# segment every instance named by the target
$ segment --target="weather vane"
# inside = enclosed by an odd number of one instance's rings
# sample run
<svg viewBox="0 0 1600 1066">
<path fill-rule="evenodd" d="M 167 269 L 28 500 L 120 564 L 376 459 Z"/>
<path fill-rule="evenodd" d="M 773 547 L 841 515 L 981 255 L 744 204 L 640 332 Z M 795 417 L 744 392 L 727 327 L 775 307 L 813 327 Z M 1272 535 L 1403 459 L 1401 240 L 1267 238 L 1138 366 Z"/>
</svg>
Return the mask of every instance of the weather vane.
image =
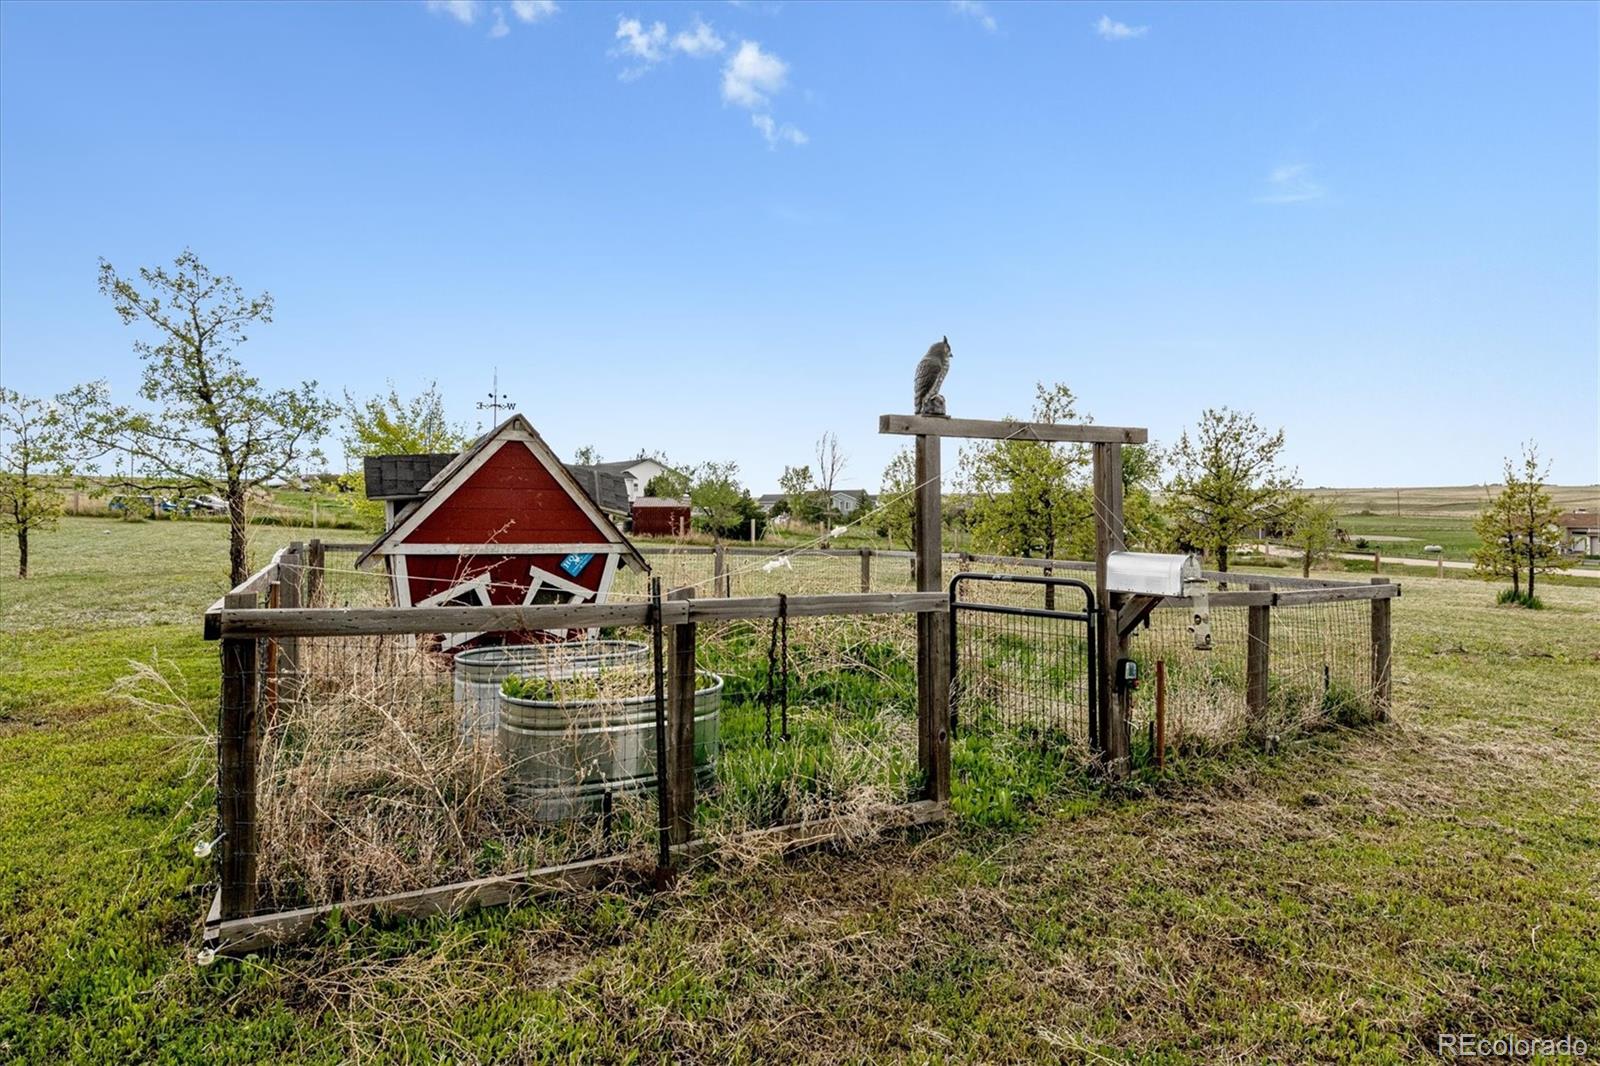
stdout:
<svg viewBox="0 0 1600 1066">
<path fill-rule="evenodd" d="M 482 410 L 486 409 L 491 411 L 492 424 L 499 425 L 499 410 L 513 411 L 515 407 L 515 402 L 508 399 L 498 388 L 498 370 L 495 366 L 491 390 L 488 394 L 488 401 L 479 401 L 476 405 L 477 409 Z"/>
</svg>

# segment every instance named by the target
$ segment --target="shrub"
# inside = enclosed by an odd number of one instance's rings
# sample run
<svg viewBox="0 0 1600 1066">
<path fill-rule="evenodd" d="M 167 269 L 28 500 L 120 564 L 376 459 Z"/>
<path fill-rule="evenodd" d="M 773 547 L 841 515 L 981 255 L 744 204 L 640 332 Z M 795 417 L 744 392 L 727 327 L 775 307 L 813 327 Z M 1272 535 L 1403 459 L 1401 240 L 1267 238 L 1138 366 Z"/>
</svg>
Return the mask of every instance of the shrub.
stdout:
<svg viewBox="0 0 1600 1066">
<path fill-rule="evenodd" d="M 1510 589 L 1503 589 L 1497 597 L 1497 604 L 1504 605 L 1511 604 L 1534 610 L 1544 610 L 1544 605 L 1538 597 L 1531 594 Z"/>
</svg>

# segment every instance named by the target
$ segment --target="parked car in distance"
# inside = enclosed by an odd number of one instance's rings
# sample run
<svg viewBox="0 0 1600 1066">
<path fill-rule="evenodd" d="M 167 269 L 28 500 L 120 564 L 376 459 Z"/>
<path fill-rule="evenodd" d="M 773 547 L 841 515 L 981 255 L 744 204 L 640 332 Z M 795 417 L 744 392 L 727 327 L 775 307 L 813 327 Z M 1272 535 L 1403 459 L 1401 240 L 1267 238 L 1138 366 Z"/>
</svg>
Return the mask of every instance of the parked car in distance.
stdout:
<svg viewBox="0 0 1600 1066">
<path fill-rule="evenodd" d="M 189 498 L 185 501 L 193 511 L 212 514 L 226 514 L 228 510 L 227 502 L 221 497 L 209 494 Z"/>
<path fill-rule="evenodd" d="M 152 494 L 143 494 L 130 496 L 118 494 L 110 498 L 107 505 L 108 511 L 134 513 L 155 517 L 157 513 L 171 506 L 168 501 L 159 500 Z"/>
</svg>

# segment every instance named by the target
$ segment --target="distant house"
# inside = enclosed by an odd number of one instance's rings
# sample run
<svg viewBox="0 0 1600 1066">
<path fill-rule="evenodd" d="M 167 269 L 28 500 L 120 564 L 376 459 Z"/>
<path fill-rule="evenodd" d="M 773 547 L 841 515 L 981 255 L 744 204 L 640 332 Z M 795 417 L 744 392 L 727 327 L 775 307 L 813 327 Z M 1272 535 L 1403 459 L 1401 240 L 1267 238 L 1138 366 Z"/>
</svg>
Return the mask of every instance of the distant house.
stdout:
<svg viewBox="0 0 1600 1066">
<path fill-rule="evenodd" d="M 1562 544 L 1563 550 L 1569 553 L 1585 555 L 1600 555 L 1600 514 L 1579 508 L 1559 515 L 1557 523 L 1563 531 Z"/>
<path fill-rule="evenodd" d="M 523 415 L 508 418 L 457 455 L 380 456 L 365 460 L 367 495 L 387 503 L 386 531 L 356 560 L 359 567 L 381 561 L 390 576 L 397 606 L 500 605 L 604 601 L 619 565 L 650 569 L 599 500 L 611 495 L 614 507 L 627 492 L 619 479 L 596 475 L 594 494 L 583 485 L 583 477 L 561 463 Z M 445 636 L 443 647 L 456 647 L 480 634 L 462 633 Z"/>
<path fill-rule="evenodd" d="M 787 494 L 783 493 L 769 493 L 761 495 L 757 498 L 757 502 L 763 511 L 770 515 L 777 504 L 787 500 Z"/>
<path fill-rule="evenodd" d="M 870 499 L 869 494 L 864 490 L 836 490 L 831 494 L 830 501 L 831 509 L 837 514 L 847 516 L 866 506 Z"/>
<path fill-rule="evenodd" d="M 686 499 L 642 496 L 632 502 L 632 531 L 635 535 L 684 536 L 691 528 L 691 502 Z"/>
<path fill-rule="evenodd" d="M 624 484 L 628 503 L 644 496 L 648 486 L 654 478 L 664 473 L 678 473 L 654 458 L 642 457 L 625 461 L 597 463 L 583 468 L 606 476 L 618 478 Z"/>
</svg>

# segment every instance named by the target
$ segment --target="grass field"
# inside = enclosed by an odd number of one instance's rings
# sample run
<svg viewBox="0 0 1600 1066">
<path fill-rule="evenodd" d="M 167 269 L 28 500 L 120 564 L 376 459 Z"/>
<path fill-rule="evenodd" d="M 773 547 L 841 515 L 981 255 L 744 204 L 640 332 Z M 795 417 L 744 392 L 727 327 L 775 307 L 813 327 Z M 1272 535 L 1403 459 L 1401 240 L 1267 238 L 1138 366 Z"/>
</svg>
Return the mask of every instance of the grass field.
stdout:
<svg viewBox="0 0 1600 1066">
<path fill-rule="evenodd" d="M 35 543 L 35 579 L 16 581 L 12 544 L 0 551 L 0 1061 L 770 1061 L 1427 1061 L 1439 1031 L 1600 1038 L 1600 726 L 1600 588 L 1548 587 L 1542 613 L 1494 607 L 1492 584 L 1409 577 L 1396 607 L 1395 721 L 1372 729 L 1325 732 L 1261 753 L 1180 762 L 1166 777 L 1113 796 L 1068 783 L 1047 794 L 1021 828 L 986 832 L 969 824 L 850 852 L 697 869 L 668 893 L 594 892 L 461 919 L 334 931 L 305 949 L 200 969 L 192 962 L 209 871 L 189 854 L 210 795 L 178 716 L 152 717 L 108 691 L 135 658 L 170 664 L 172 694 L 211 714 L 217 651 L 199 639 L 198 611 L 223 590 L 226 552 L 220 525 L 71 520 Z M 257 555 L 310 531 L 268 527 L 256 531 Z"/>
</svg>

